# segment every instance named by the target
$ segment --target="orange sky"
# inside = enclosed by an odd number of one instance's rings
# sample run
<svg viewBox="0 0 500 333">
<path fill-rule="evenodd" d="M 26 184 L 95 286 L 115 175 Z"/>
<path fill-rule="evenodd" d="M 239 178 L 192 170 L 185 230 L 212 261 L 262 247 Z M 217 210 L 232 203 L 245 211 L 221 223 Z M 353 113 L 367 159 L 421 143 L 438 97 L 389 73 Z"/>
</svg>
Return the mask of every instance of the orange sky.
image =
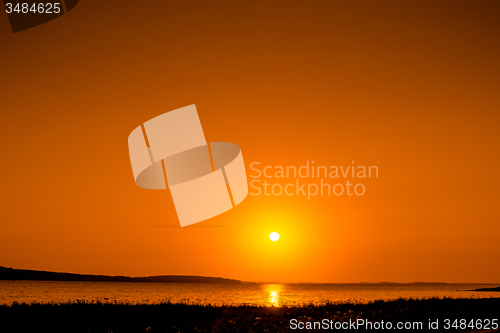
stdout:
<svg viewBox="0 0 500 333">
<path fill-rule="evenodd" d="M 500 120 L 500 3 L 496 1 L 281 1 L 150 1 L 138 2 L 85 0 L 66 15 L 41 26 L 13 35 L 5 14 L 0 14 L 0 102 L 1 117 L 0 266 L 96 274 L 141 276 L 165 274 L 219 276 L 252 281 L 311 282 L 411 281 L 500 282 L 498 235 L 500 231 L 500 214 L 498 209 Z M 304 165 L 307 160 L 326 166 L 378 165 L 380 178 L 365 181 L 366 195 L 359 197 L 250 196 L 229 212 L 190 227 L 180 229 L 172 200 L 166 191 L 142 190 L 133 183 L 126 138 L 135 127 L 161 113 L 196 103 L 207 141 L 230 141 L 240 145 L 249 175 L 252 161 L 268 165 Z M 282 239 L 272 244 L 267 235 L 278 230 Z"/>
</svg>

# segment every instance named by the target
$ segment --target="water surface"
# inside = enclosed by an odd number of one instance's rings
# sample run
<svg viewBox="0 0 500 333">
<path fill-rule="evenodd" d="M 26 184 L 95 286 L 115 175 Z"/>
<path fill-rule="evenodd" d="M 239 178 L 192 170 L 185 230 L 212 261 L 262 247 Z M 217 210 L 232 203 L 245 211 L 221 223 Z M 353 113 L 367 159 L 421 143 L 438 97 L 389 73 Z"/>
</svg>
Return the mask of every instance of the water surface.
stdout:
<svg viewBox="0 0 500 333">
<path fill-rule="evenodd" d="M 70 282 L 48 281 L 0 281 L 0 304 L 11 304 L 15 302 L 62 302 L 78 300 L 126 301 L 133 303 L 154 303 L 168 300 L 174 303 L 181 302 L 210 303 L 214 305 L 230 304 L 235 305 L 246 304 L 272 306 L 289 305 L 296 305 L 304 303 L 319 303 L 329 301 L 345 301 L 354 300 L 361 301 L 386 300 L 399 298 L 460 297 L 500 297 L 500 292 L 473 292 L 464 290 L 493 287 L 499 285 L 477 284 L 236 284 L 186 283 L 149 283 L 137 282 L 133 283 L 115 282 Z"/>
</svg>

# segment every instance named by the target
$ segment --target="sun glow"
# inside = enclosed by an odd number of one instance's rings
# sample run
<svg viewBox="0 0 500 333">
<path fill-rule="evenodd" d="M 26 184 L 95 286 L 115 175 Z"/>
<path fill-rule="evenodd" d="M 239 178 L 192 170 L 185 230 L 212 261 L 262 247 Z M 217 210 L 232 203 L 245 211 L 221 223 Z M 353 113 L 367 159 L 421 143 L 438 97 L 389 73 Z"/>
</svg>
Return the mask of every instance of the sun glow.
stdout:
<svg viewBox="0 0 500 333">
<path fill-rule="evenodd" d="M 281 295 L 284 289 L 283 285 L 273 284 L 269 285 L 266 285 L 262 288 L 266 291 L 268 295 L 267 302 L 266 306 L 280 307 L 282 304 Z"/>
<path fill-rule="evenodd" d="M 273 241 L 277 241 L 280 237 L 280 235 L 276 232 L 272 232 L 269 236 L 269 238 Z"/>
</svg>

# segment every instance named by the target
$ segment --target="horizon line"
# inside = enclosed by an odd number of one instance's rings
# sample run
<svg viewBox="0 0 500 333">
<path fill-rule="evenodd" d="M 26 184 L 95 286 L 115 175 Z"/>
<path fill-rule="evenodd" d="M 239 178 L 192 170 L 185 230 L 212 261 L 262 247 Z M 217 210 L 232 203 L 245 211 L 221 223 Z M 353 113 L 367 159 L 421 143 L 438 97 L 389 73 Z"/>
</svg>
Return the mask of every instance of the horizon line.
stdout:
<svg viewBox="0 0 500 333">
<path fill-rule="evenodd" d="M 196 278 L 219 279 L 239 282 L 240 283 L 274 284 L 447 284 L 451 285 L 458 284 L 497 285 L 495 284 L 500 284 L 500 282 L 454 282 L 432 281 L 414 281 L 406 282 L 384 281 L 370 282 L 366 281 L 356 282 L 313 282 L 309 281 L 297 282 L 287 282 L 265 281 L 249 281 L 232 278 L 228 278 L 217 276 L 191 275 L 167 274 L 160 275 L 140 276 L 111 275 L 79 273 L 61 272 L 41 270 L 25 269 L 21 269 L 3 266 L 0 266 L 0 269 L 4 269 L 22 271 L 38 272 L 58 274 L 67 274 L 79 276 L 108 277 L 106 278 L 125 278 L 134 279 L 162 277 L 192 277 Z M 80 282 L 124 282 L 122 281 L 77 281 Z M 38 279 L 36 280 L 22 279 L 23 281 L 55 281 L 53 280 L 42 280 Z M 0 280 L 7 281 L 17 281 L 14 279 L 0 279 Z M 58 280 L 62 282 L 66 280 Z M 16 279 L 20 282 L 21 279 Z M 66 281 L 71 282 L 72 280 Z"/>
</svg>

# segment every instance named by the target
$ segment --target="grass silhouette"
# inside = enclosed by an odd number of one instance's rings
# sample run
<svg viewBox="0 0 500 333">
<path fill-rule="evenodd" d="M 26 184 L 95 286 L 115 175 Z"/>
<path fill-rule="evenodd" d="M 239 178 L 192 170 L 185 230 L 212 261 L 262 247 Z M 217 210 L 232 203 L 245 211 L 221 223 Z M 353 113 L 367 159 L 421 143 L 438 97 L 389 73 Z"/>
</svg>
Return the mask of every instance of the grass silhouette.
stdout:
<svg viewBox="0 0 500 333">
<path fill-rule="evenodd" d="M 327 302 L 319 304 L 304 304 L 297 306 L 270 307 L 243 305 L 237 306 L 215 306 L 188 302 L 176 303 L 165 302 L 150 304 L 102 301 L 78 301 L 63 303 L 16 303 L 0 306 L 0 332 L 101 332 L 105 333 L 138 332 L 290 332 L 290 319 L 301 321 L 319 321 L 326 319 L 337 321 L 355 320 L 359 318 L 372 321 L 401 322 L 418 321 L 423 322 L 425 331 L 429 320 L 460 319 L 472 320 L 500 318 L 500 298 L 431 298 L 427 299 L 400 299 L 387 301 L 361 302 Z M 453 329 L 454 332 L 473 331 L 469 328 L 464 329 Z M 435 332 L 447 331 L 441 328 Z"/>
</svg>

